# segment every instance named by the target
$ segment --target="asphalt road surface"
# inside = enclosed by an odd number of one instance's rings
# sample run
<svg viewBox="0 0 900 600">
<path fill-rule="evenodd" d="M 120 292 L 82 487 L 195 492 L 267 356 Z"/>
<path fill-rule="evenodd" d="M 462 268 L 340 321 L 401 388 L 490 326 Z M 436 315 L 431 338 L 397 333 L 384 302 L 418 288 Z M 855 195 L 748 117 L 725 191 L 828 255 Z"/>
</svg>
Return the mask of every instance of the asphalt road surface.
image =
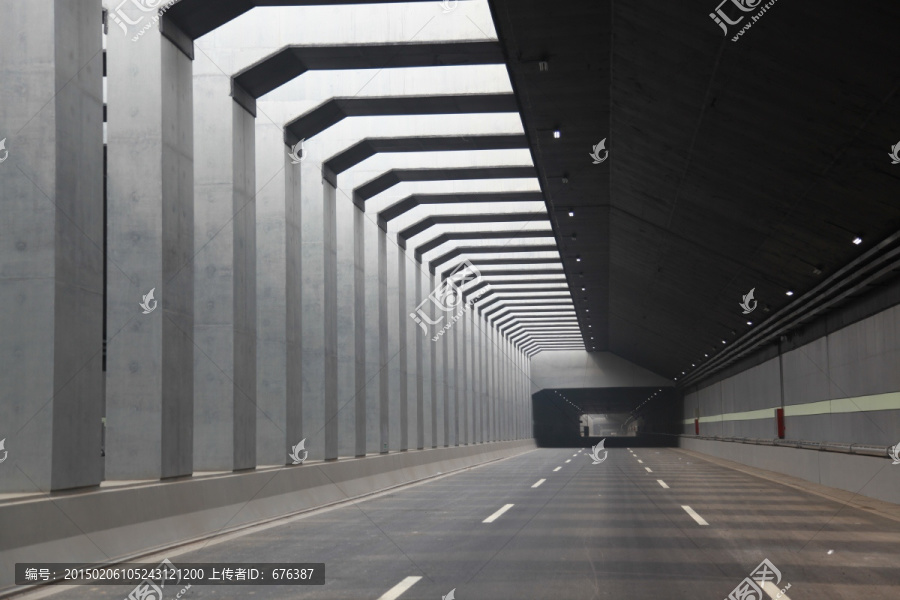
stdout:
<svg viewBox="0 0 900 600">
<path fill-rule="evenodd" d="M 492 599 L 559 600 L 604 599 L 641 600 L 724 599 L 767 558 L 780 573 L 782 581 L 766 583 L 768 595 L 779 600 L 896 600 L 900 583 L 900 522 L 811 493 L 714 464 L 677 450 L 660 448 L 609 449 L 606 461 L 594 465 L 586 449 L 541 449 L 329 509 L 322 510 L 168 556 L 172 562 L 299 562 L 326 563 L 325 586 L 191 586 L 180 599 L 304 599 L 439 600 L 448 595 L 456 600 Z M 69 599 L 127 598 L 133 586 L 72 586 L 54 597 Z M 180 590 L 172 589 L 163 599 L 173 598 Z"/>
</svg>

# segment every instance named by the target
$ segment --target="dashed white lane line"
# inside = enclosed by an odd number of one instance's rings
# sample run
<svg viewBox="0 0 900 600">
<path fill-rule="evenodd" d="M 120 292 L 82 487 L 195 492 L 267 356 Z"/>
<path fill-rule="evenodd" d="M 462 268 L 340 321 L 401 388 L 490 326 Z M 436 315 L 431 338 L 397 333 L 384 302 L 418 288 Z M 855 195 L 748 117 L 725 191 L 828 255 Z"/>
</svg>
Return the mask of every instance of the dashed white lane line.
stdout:
<svg viewBox="0 0 900 600">
<path fill-rule="evenodd" d="M 698 514 L 688 505 L 682 505 L 682 508 L 699 524 L 703 526 L 709 525 L 707 521 L 705 520 Z"/>
<path fill-rule="evenodd" d="M 423 577 L 419 576 L 410 576 L 405 578 L 399 583 L 382 595 L 378 600 L 395 600 L 401 596 L 406 591 L 419 581 Z"/>
<path fill-rule="evenodd" d="M 576 457 L 578 453 L 574 454 L 571 456 Z"/>
<path fill-rule="evenodd" d="M 774 600 L 790 600 L 789 596 L 781 592 L 776 585 L 769 581 L 766 581 L 761 584 L 762 589 Z"/>
<path fill-rule="evenodd" d="M 554 472 L 556 472 L 560 470 L 561 469 L 561 465 L 560 467 L 556 467 L 553 471 Z"/>
<path fill-rule="evenodd" d="M 483 521 L 483 523 L 491 523 L 501 516 L 507 511 L 515 505 L 513 504 L 507 504 L 490 516 Z"/>
<path fill-rule="evenodd" d="M 536 488 L 546 481 L 546 479 L 541 479 L 531 486 L 532 488 Z"/>
<path fill-rule="evenodd" d="M 568 459 L 564 462 L 566 463 L 570 463 L 571 461 L 571 459 Z"/>
<path fill-rule="evenodd" d="M 652 471 L 649 467 L 645 467 L 645 469 L 648 473 L 652 473 Z"/>
<path fill-rule="evenodd" d="M 662 480 L 657 480 L 658 483 L 665 489 L 669 489 L 669 486 Z"/>
<path fill-rule="evenodd" d="M 643 461 L 639 459 L 636 461 L 641 464 L 643 464 Z"/>
</svg>

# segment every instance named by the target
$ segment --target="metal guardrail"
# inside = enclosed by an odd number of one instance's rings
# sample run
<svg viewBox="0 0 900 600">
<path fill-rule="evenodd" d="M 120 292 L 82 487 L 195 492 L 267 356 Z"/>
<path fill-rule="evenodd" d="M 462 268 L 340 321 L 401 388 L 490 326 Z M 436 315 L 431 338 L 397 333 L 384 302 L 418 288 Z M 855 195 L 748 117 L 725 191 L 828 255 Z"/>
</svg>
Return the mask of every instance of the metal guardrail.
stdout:
<svg viewBox="0 0 900 600">
<path fill-rule="evenodd" d="M 868 444 L 809 441 L 801 440 L 793 440 L 774 438 L 753 438 L 718 436 L 707 436 L 687 434 L 678 434 L 678 437 L 758 445 L 777 446 L 832 452 L 890 458 L 890 453 L 891 446 L 879 446 Z"/>
</svg>

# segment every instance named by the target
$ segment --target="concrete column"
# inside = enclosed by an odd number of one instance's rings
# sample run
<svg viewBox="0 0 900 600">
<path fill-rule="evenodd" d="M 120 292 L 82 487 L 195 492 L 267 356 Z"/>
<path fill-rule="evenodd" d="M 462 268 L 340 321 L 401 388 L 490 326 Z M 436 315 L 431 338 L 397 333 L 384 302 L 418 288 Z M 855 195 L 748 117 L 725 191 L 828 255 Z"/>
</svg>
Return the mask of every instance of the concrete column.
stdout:
<svg viewBox="0 0 900 600">
<path fill-rule="evenodd" d="M 365 353 L 366 369 L 365 383 L 366 453 L 378 453 L 382 451 L 382 398 L 386 398 L 386 393 L 382 395 L 381 385 L 382 373 L 381 367 L 383 358 L 381 343 L 383 338 L 381 334 L 384 323 L 381 306 L 383 305 L 381 279 L 382 268 L 381 241 L 383 233 L 369 217 L 361 212 L 357 218 L 358 230 L 362 232 L 364 243 L 364 263 L 365 325 L 366 349 Z"/>
<path fill-rule="evenodd" d="M 468 356 L 467 349 L 469 333 L 469 328 L 467 324 L 468 311 L 464 311 L 461 317 L 457 323 L 459 330 L 458 342 L 459 346 L 460 368 L 460 383 L 459 387 L 460 409 L 461 432 L 460 445 L 465 445 L 469 443 L 468 434 L 468 419 L 469 413 L 468 408 L 469 396 L 468 391 L 470 383 L 470 372 L 468 366 Z"/>
<path fill-rule="evenodd" d="M 432 340 L 430 335 L 428 338 L 428 350 L 431 374 L 430 389 L 431 431 L 431 447 L 436 448 L 439 444 L 438 428 L 439 418 L 441 414 L 439 394 L 441 389 L 439 377 L 440 375 L 439 363 L 440 357 L 438 343 Z M 427 284 L 423 290 L 422 299 L 433 289 L 435 276 L 429 273 L 427 279 Z M 429 317 L 434 320 L 433 309 L 429 309 Z"/>
<path fill-rule="evenodd" d="M 427 333 L 422 331 L 418 326 L 410 327 L 415 338 L 414 345 L 416 367 L 416 449 L 422 449 L 426 448 L 426 443 L 430 445 L 430 427 L 426 432 L 426 418 L 430 425 L 430 413 L 426 416 L 426 411 L 429 406 L 430 386 L 430 377 L 431 371 L 429 363 L 430 353 L 426 352 L 427 344 L 431 344 L 430 339 L 426 337 Z M 410 304 L 414 310 L 423 297 L 423 273 L 421 264 L 415 264 L 414 270 L 415 290 Z"/>
<path fill-rule="evenodd" d="M 385 453 L 389 451 L 390 438 L 389 419 L 389 401 L 390 381 L 389 364 L 390 358 L 388 310 L 388 262 L 386 233 L 378 229 L 378 287 L 379 331 L 378 335 L 379 345 L 379 412 L 380 434 L 379 451 Z"/>
<path fill-rule="evenodd" d="M 303 433 L 310 460 L 337 458 L 337 423 L 334 417 L 336 412 L 336 331 L 335 322 L 336 314 L 335 235 L 334 189 L 328 184 L 323 184 L 319 165 L 310 160 L 291 166 L 300 173 L 299 197 L 293 200 L 299 202 L 301 213 L 301 301 L 303 385 L 302 394 Z"/>
<path fill-rule="evenodd" d="M 409 450 L 409 384 L 408 380 L 409 348 L 407 327 L 408 315 L 410 311 L 407 307 L 407 268 L 405 251 L 392 243 L 396 258 L 397 287 L 396 300 L 397 336 L 398 342 L 397 353 L 397 370 L 399 417 L 399 451 Z"/>
<path fill-rule="evenodd" d="M 196 276 L 194 294 L 194 338 L 197 350 L 194 354 L 194 464 L 197 470 L 237 470 L 256 467 L 256 285 L 255 118 L 230 97 L 230 79 L 203 53 L 197 53 L 194 66 L 193 95 L 195 140 L 194 201 L 194 259 Z"/>
<path fill-rule="evenodd" d="M 450 410 L 451 399 L 450 376 L 451 372 L 450 363 L 450 354 L 449 331 L 447 331 L 439 339 L 437 343 L 440 344 L 440 348 L 442 368 L 442 383 L 443 391 L 442 395 L 443 405 L 443 444 L 446 448 L 451 445 L 451 419 Z"/>
<path fill-rule="evenodd" d="M 107 439 L 106 478 L 111 479 L 143 479 L 188 475 L 193 471 L 194 392 L 194 198 L 192 62 L 153 26 L 135 42 L 111 22 L 107 39 L 108 109 L 108 205 L 107 224 L 108 254 Z M 136 304 L 152 289 L 159 308 L 145 316 Z M 90 151 L 90 144 L 83 144 L 67 154 L 74 156 Z M 130 20 L 147 17 L 135 8 Z M 84 122 L 77 116 L 69 115 L 67 123 Z M 73 178 L 85 175 L 86 169 L 72 174 Z M 69 84 L 63 91 L 79 87 Z M 58 2 L 59 7 L 73 3 Z"/>
<path fill-rule="evenodd" d="M 356 354 L 357 348 L 357 330 L 364 331 L 362 327 L 357 328 L 356 323 L 357 312 L 364 313 L 363 306 L 357 308 L 355 258 L 357 244 L 354 235 L 354 217 L 359 211 L 348 197 L 342 193 L 335 196 L 336 232 L 336 276 L 335 300 L 337 307 L 335 317 L 336 341 L 336 391 L 334 401 L 337 412 L 337 426 L 338 456 L 351 457 L 357 455 L 357 402 L 363 395 L 356 393 L 358 385 L 356 380 L 357 368 Z"/>
<path fill-rule="evenodd" d="M 402 376 L 401 369 L 401 362 L 405 365 L 405 359 L 401 360 L 401 343 L 399 318 L 400 308 L 405 305 L 401 301 L 400 294 L 399 249 L 393 241 L 386 240 L 386 272 L 387 336 L 388 348 L 386 368 L 383 372 L 388 373 L 388 414 L 389 424 L 388 447 L 389 451 L 397 451 L 401 449 L 401 443 L 403 436 L 401 424 L 405 424 L 405 416 L 401 408 L 405 405 L 404 400 L 401 396 L 401 386 L 405 390 L 405 380 Z"/>
<path fill-rule="evenodd" d="M 0 492 L 57 490 L 98 484 L 102 478 L 101 437 L 103 410 L 102 342 L 103 338 L 103 178 L 101 8 L 99 0 L 5 2 L 0 26 L 0 78 L 4 83 L 0 137 L 6 140 L 0 174 L 2 192 L 0 298 L 0 438 L 6 440 L 5 462 L 0 468 Z M 118 327 L 144 328 L 143 339 L 159 338 L 160 319 L 146 320 L 133 302 L 141 301 L 139 282 L 132 269 L 117 278 L 130 290 L 133 304 L 117 323 Z M 109 270 L 121 268 L 110 263 Z"/>
<path fill-rule="evenodd" d="M 352 214 L 354 248 L 353 259 L 354 285 L 353 293 L 354 303 L 354 358 L 355 362 L 354 381 L 355 392 L 354 409 L 355 438 L 354 455 L 359 457 L 367 455 L 367 447 L 371 433 L 368 427 L 370 420 L 377 424 L 377 413 L 371 415 L 369 399 L 370 386 L 367 381 L 367 359 L 369 355 L 367 319 L 367 304 L 370 299 L 366 292 L 366 240 L 364 228 L 365 214 L 354 206 Z"/>
<path fill-rule="evenodd" d="M 292 446 L 302 440 L 301 413 L 302 367 L 300 356 L 300 209 L 291 191 L 300 172 L 293 169 L 284 146 L 282 129 L 265 120 L 258 120 L 256 128 L 256 181 L 265 182 L 257 193 L 256 201 L 257 249 L 257 404 L 259 411 L 257 418 L 257 463 L 261 465 L 284 465 L 292 462 L 288 455 Z"/>
<path fill-rule="evenodd" d="M 405 354 L 407 358 L 407 400 L 408 412 L 407 433 L 408 443 L 407 448 L 419 448 L 419 417 L 421 409 L 421 399 L 419 378 L 421 371 L 421 357 L 417 346 L 421 343 L 421 331 L 409 316 L 418 302 L 417 276 L 418 268 L 413 256 L 403 251 L 403 259 L 406 264 L 406 290 L 404 298 L 403 310 L 399 317 L 405 328 Z"/>
</svg>

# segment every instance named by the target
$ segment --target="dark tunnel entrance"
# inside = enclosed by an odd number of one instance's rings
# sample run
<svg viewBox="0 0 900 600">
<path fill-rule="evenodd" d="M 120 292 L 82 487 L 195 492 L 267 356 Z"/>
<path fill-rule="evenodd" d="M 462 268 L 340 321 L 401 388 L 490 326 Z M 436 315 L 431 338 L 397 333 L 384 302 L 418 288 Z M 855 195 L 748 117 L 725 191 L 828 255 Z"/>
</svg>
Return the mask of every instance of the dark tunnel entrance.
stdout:
<svg viewBox="0 0 900 600">
<path fill-rule="evenodd" d="M 538 447 L 590 447 L 604 439 L 606 448 L 617 447 L 676 446 L 680 425 L 682 397 L 675 389 L 654 387 L 618 387 L 614 388 L 568 388 L 544 389 L 532 394 L 533 433 Z"/>
</svg>

